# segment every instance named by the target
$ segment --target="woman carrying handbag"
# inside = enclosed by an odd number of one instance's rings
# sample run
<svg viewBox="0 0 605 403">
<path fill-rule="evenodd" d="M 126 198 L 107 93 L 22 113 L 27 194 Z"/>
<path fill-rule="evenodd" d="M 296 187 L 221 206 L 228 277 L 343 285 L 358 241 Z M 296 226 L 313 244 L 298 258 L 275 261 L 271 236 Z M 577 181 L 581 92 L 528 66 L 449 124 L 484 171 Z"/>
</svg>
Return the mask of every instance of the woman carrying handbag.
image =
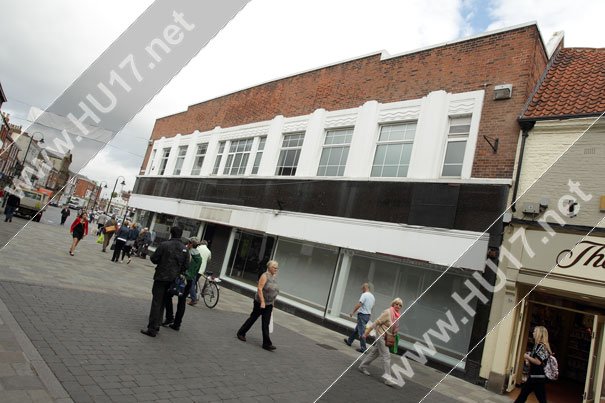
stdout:
<svg viewBox="0 0 605 403">
<path fill-rule="evenodd" d="M 366 367 L 380 355 L 383 365 L 383 373 L 382 378 L 387 386 L 398 386 L 398 383 L 392 378 L 390 368 L 390 355 L 389 348 L 393 346 L 395 341 L 395 337 L 399 330 L 399 321 L 400 313 L 403 303 L 400 298 L 396 298 L 391 302 L 391 306 L 382 312 L 380 316 L 376 319 L 372 325 L 367 327 L 363 337 L 366 338 L 372 330 L 376 330 L 377 339 L 371 347 L 369 352 L 358 367 L 359 371 L 367 375 L 371 375 Z"/>
</svg>

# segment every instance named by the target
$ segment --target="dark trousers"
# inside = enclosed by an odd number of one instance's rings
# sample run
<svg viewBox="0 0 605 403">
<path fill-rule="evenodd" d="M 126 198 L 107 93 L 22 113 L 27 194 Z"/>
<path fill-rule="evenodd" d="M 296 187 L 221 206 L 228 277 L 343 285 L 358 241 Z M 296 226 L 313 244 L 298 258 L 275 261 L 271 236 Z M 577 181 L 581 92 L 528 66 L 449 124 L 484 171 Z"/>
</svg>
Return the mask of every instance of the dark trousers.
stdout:
<svg viewBox="0 0 605 403">
<path fill-rule="evenodd" d="M 65 222 L 68 216 L 62 216 L 61 219 L 60 225 L 64 225 Z"/>
<path fill-rule="evenodd" d="M 260 316 L 262 316 L 261 327 L 262 327 L 263 343 L 263 347 L 271 346 L 272 344 L 271 340 L 269 336 L 269 326 L 273 305 L 266 305 L 264 309 L 260 308 L 260 303 L 254 300 L 253 310 L 249 317 L 240 328 L 237 333 L 239 335 L 245 336 L 246 334 Z"/>
<path fill-rule="evenodd" d="M 182 296 L 178 297 L 177 308 L 176 315 L 174 315 L 173 310 L 172 296 L 167 296 L 165 302 L 166 317 L 166 321 L 173 321 L 173 326 L 179 329 L 185 312 L 186 304 L 186 299 L 189 292 L 192 286 L 192 280 L 187 280 L 184 292 Z"/>
<path fill-rule="evenodd" d="M 545 380 L 536 380 L 530 377 L 527 381 L 522 387 L 521 392 L 517 398 L 514 403 L 524 403 L 527 399 L 531 392 L 534 392 L 537 398 L 540 403 L 547 403 L 546 397 L 545 384 Z"/>
<path fill-rule="evenodd" d="M 356 339 L 354 338 L 359 338 L 360 342 L 360 347 L 362 350 L 366 350 L 366 340 L 362 337 L 365 332 L 366 326 L 370 318 L 370 314 L 357 313 L 357 324 L 355 329 L 353 333 L 349 336 L 348 341 L 349 346 Z"/>
<path fill-rule="evenodd" d="M 122 253 L 121 260 L 123 261 L 125 256 L 127 256 L 129 259 L 131 256 L 132 245 L 127 245 L 125 244 L 122 249 Z"/>
<path fill-rule="evenodd" d="M 104 233 L 104 239 L 102 247 L 102 249 L 105 253 L 107 247 L 109 244 L 114 232 L 108 232 Z"/>
<path fill-rule="evenodd" d="M 172 282 L 170 281 L 164 281 L 154 280 L 152 291 L 152 301 L 150 310 L 148 326 L 147 327 L 150 332 L 156 333 L 159 331 L 165 305 L 165 301 L 168 297 L 167 292 Z"/>
<path fill-rule="evenodd" d="M 120 254 L 123 248 L 126 243 L 126 241 L 123 241 L 119 239 L 116 239 L 112 260 L 113 261 L 117 262 L 119 260 Z"/>
</svg>

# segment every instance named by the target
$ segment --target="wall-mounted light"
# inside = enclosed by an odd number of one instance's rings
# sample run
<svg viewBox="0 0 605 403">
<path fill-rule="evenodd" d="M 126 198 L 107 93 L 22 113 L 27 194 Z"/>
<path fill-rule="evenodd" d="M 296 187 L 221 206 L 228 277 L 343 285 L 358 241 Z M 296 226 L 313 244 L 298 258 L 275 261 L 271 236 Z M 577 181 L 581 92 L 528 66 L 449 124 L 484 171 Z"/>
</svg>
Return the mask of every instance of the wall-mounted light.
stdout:
<svg viewBox="0 0 605 403">
<path fill-rule="evenodd" d="M 494 100 L 499 100 L 510 99 L 512 96 L 512 84 L 503 84 L 499 85 L 494 86 Z"/>
</svg>

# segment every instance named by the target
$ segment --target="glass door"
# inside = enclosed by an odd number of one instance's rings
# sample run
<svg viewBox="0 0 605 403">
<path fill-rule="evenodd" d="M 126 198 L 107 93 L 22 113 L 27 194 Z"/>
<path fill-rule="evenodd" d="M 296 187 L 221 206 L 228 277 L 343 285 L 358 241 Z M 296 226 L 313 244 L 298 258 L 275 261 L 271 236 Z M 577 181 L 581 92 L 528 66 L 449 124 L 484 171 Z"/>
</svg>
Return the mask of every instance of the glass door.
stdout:
<svg viewBox="0 0 605 403">
<path fill-rule="evenodd" d="M 523 355 L 525 351 L 527 343 L 527 338 L 529 322 L 529 315 L 527 314 L 528 306 L 528 301 L 525 297 L 518 305 L 516 320 L 516 335 L 513 347 L 511 350 L 511 355 L 508 362 L 512 363 L 510 370 L 510 375 L 508 379 L 507 392 L 509 392 L 515 389 L 516 385 L 522 383 L 523 363 Z"/>
<path fill-rule="evenodd" d="M 270 260 L 275 243 L 275 238 L 269 236 L 244 232 L 238 230 L 235 235 L 231 255 L 229 260 L 228 271 L 229 277 L 235 278 L 250 284 L 256 284 L 260 276 L 266 269 L 266 263 Z"/>
<path fill-rule="evenodd" d="M 601 389 L 603 381 L 603 359 L 604 349 L 603 347 L 605 338 L 603 336 L 605 317 L 601 316 L 595 315 L 593 321 L 590 351 L 587 372 L 585 387 L 583 398 L 583 403 L 599 403 L 602 392 Z"/>
</svg>

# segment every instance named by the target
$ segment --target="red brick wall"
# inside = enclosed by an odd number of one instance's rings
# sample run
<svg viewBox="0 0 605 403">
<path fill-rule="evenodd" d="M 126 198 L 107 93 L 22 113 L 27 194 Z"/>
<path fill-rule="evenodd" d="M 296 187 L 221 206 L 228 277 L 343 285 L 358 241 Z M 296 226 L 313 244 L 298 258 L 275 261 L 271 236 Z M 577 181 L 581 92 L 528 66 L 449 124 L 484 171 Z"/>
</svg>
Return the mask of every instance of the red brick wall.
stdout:
<svg viewBox="0 0 605 403">
<path fill-rule="evenodd" d="M 191 106 L 184 112 L 158 119 L 155 124 L 151 138 L 171 137 L 178 133 L 189 134 L 195 130 L 206 131 L 218 126 L 228 127 L 272 119 L 276 114 L 288 117 L 308 114 L 319 108 L 334 110 L 357 107 L 369 100 L 376 100 L 382 103 L 421 98 L 432 91 L 441 90 L 454 93 L 486 89 L 486 93 L 475 157 L 473 176 L 488 178 L 511 178 L 519 129 L 516 120 L 547 61 L 537 27 L 532 25 L 513 30 L 414 53 L 382 61 L 379 54 L 271 82 Z M 513 97 L 509 100 L 493 101 L 493 86 L 505 83 L 513 83 Z M 500 147 L 495 155 L 482 135 L 500 139 Z M 146 166 L 151 148 L 149 146 L 142 167 Z"/>
<path fill-rule="evenodd" d="M 88 181 L 81 178 L 79 178 L 76 183 L 76 185 L 73 194 L 78 197 L 83 198 L 87 197 L 86 194 L 88 189 L 92 192 L 94 192 L 96 185 L 93 183 Z"/>
</svg>

